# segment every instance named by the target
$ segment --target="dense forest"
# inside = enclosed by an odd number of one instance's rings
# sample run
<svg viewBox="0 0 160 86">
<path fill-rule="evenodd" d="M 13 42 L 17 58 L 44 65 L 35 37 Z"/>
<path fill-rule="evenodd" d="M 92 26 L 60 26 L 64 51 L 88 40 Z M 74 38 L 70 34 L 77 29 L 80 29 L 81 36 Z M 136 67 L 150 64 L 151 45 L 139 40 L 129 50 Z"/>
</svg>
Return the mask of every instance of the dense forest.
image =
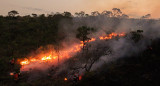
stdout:
<svg viewBox="0 0 160 86">
<path fill-rule="evenodd" d="M 18 15 L 18 11 L 13 10 L 13 11 L 8 12 L 8 16 L 0 16 L 0 45 L 1 43 L 0 52 L 0 66 L 0 85 L 3 86 L 66 86 L 70 86 L 74 85 L 79 86 L 138 86 L 159 86 L 160 68 L 160 53 L 159 55 L 160 47 L 159 45 L 160 41 L 159 29 L 160 27 L 160 20 L 152 19 L 147 19 L 152 15 L 148 14 L 143 16 L 139 19 L 129 18 L 129 16 L 122 13 L 120 9 L 116 8 L 113 8 L 112 11 L 104 11 L 101 13 L 95 11 L 90 14 L 86 14 L 82 11 L 78 12 L 73 15 L 69 12 L 49 14 L 47 15 L 42 14 L 40 15 L 35 14 L 23 16 Z M 25 58 L 32 52 L 36 51 L 38 48 L 47 46 L 48 45 L 60 46 L 60 50 L 66 46 L 62 45 L 65 43 L 69 45 L 77 40 L 85 42 L 86 40 L 90 40 L 90 37 L 96 37 L 101 32 L 108 34 L 112 33 L 113 32 L 122 31 L 127 34 L 122 39 L 118 37 L 110 41 L 109 40 L 105 40 L 101 42 L 96 42 L 96 45 L 91 43 L 87 45 L 82 47 L 82 53 L 78 53 L 70 59 L 65 61 L 64 64 L 60 65 L 59 67 L 66 65 L 74 66 L 78 65 L 75 63 L 82 63 L 86 62 L 84 67 L 85 71 L 83 74 L 82 79 L 75 84 L 71 81 L 64 81 L 63 72 L 58 75 L 57 74 L 58 78 L 45 77 L 29 81 L 28 78 L 28 74 L 21 75 L 18 82 L 16 81 L 9 75 L 10 71 L 10 66 L 9 62 L 13 57 L 16 60 Z M 97 61 L 99 65 L 98 61 L 101 57 L 106 55 L 106 50 L 108 56 L 108 49 L 110 53 L 114 53 L 113 57 L 118 57 L 113 61 L 108 61 L 101 65 L 97 68 L 92 70 Z M 15 71 L 19 71 L 21 66 L 17 61 L 14 68 Z M 123 48 L 117 48 L 120 50 L 114 50 L 115 46 L 120 46 Z M 86 47 L 90 47 L 93 45 L 96 50 L 90 48 L 85 49 Z M 74 58 L 78 59 L 80 62 L 74 60 Z M 85 54 L 82 59 L 81 54 Z M 130 47 L 132 43 L 133 47 Z M 72 68 L 70 69 L 77 70 Z M 123 43 L 123 47 L 121 46 Z"/>
</svg>

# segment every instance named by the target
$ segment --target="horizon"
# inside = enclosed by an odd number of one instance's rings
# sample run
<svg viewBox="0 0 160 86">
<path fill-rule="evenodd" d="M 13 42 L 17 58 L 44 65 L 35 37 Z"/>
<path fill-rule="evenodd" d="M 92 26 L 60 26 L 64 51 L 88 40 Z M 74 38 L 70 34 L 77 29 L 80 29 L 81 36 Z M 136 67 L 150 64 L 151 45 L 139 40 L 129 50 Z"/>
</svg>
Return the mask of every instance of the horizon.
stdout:
<svg viewBox="0 0 160 86">
<path fill-rule="evenodd" d="M 160 18 L 160 15 L 158 15 L 160 12 L 157 11 L 159 6 L 160 1 L 158 0 L 152 0 L 154 1 L 146 0 L 122 0 L 110 0 L 112 1 L 106 0 L 98 0 L 100 1 L 92 0 L 93 1 L 89 0 L 88 1 L 82 0 L 70 0 L 70 2 L 69 2 L 66 0 L 58 0 L 60 1 L 54 0 L 47 0 L 43 1 L 35 0 L 34 1 L 30 0 L 24 1 L 26 0 L 18 0 L 10 1 L 2 0 L 0 4 L 0 7 L 3 8 L 0 12 L 0 15 L 6 16 L 7 15 L 9 11 L 14 10 L 18 11 L 20 16 L 29 15 L 33 13 L 38 14 L 49 14 L 53 12 L 54 13 L 58 12 L 62 13 L 66 11 L 71 12 L 73 15 L 76 11 L 77 12 L 83 11 L 89 14 L 94 11 L 99 11 L 100 13 L 105 10 L 109 10 L 108 11 L 112 10 L 112 8 L 117 8 L 121 9 L 124 14 L 126 14 L 132 18 L 139 18 L 147 14 L 151 14 L 151 18 Z"/>
</svg>

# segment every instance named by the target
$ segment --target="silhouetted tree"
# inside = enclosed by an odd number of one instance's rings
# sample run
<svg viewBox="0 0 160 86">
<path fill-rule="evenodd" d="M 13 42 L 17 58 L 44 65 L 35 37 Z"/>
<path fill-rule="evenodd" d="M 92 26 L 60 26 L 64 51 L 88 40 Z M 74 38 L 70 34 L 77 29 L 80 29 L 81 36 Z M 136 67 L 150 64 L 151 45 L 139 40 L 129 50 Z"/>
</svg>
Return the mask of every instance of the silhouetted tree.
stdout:
<svg viewBox="0 0 160 86">
<path fill-rule="evenodd" d="M 38 15 L 33 13 L 32 16 L 34 17 L 38 17 L 36 16 Z"/>
<path fill-rule="evenodd" d="M 138 30 L 136 31 L 132 31 L 131 34 L 131 39 L 135 42 L 137 42 L 142 39 L 143 35 L 142 36 L 143 30 Z"/>
<path fill-rule="evenodd" d="M 91 31 L 94 31 L 94 28 L 92 28 L 85 26 L 81 26 L 83 27 L 79 27 L 77 30 L 78 32 L 76 36 L 79 40 L 80 38 L 80 41 L 82 41 L 84 45 L 83 44 L 83 49 L 84 51 L 85 41 L 87 41 L 91 39 L 87 36 L 89 35 Z"/>
<path fill-rule="evenodd" d="M 143 19 L 147 19 L 151 17 L 151 14 L 147 14 L 147 15 L 140 17 Z"/>
<path fill-rule="evenodd" d="M 91 12 L 92 17 L 93 16 L 97 16 L 101 14 L 97 11 L 93 11 L 95 12 Z"/>
<path fill-rule="evenodd" d="M 69 17 L 71 17 L 73 15 L 69 12 L 64 12 L 64 16 Z"/>
<path fill-rule="evenodd" d="M 104 15 L 108 17 L 112 17 L 113 15 L 114 14 L 110 11 L 104 11 L 100 14 L 103 15 Z"/>
<path fill-rule="evenodd" d="M 113 17 L 120 17 L 122 14 L 121 10 L 118 8 L 114 8 L 112 9 L 113 13 L 112 11 L 113 15 Z"/>
<path fill-rule="evenodd" d="M 85 12 L 83 11 L 79 12 L 77 12 L 74 14 L 78 17 L 85 17 Z"/>
<path fill-rule="evenodd" d="M 121 18 L 129 18 L 129 16 L 125 14 L 122 14 Z"/>
<path fill-rule="evenodd" d="M 13 10 L 9 12 L 8 11 L 8 16 L 15 17 L 18 13 L 19 15 L 18 11 Z"/>
</svg>

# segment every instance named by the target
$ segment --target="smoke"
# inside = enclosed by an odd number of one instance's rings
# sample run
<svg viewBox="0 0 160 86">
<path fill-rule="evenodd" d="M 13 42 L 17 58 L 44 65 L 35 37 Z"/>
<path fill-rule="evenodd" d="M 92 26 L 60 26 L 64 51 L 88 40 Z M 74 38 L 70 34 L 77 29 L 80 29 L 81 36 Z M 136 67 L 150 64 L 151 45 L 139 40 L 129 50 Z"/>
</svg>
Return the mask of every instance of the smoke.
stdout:
<svg viewBox="0 0 160 86">
<path fill-rule="evenodd" d="M 26 65 L 26 69 L 30 70 L 30 68 L 32 68 L 37 71 L 42 71 L 40 72 L 45 73 L 41 75 L 47 76 L 48 72 L 52 76 L 61 76 L 72 75 L 76 72 L 83 74 L 86 70 L 87 68 L 92 71 L 95 70 L 100 67 L 104 64 L 115 61 L 120 58 L 130 57 L 131 56 L 135 56 L 142 52 L 150 46 L 152 41 L 160 37 L 160 21 L 158 20 L 146 19 L 131 19 L 115 18 L 111 18 L 103 16 L 91 16 L 87 17 L 74 17 L 73 19 L 69 20 L 62 20 L 60 23 L 59 28 L 59 34 L 63 34 L 66 38 L 61 42 L 60 46 L 63 46 L 59 53 L 60 55 L 65 56 L 66 51 L 67 51 L 72 47 L 80 43 L 80 40 L 76 38 L 77 30 L 78 27 L 85 26 L 92 27 L 96 29 L 96 32 L 90 34 L 89 37 L 99 38 L 99 36 L 104 36 L 112 32 L 120 33 L 123 32 L 127 35 L 124 37 L 116 37 L 112 39 L 106 40 L 97 40 L 89 43 L 88 42 L 86 47 L 87 49 L 86 51 L 70 52 L 69 53 L 68 57 L 65 59 L 60 58 L 60 62 L 59 65 L 55 65 L 52 61 L 52 63 L 34 63 L 27 66 Z M 137 33 L 139 38 L 137 41 L 133 39 L 133 33 Z M 35 75 L 31 74 L 32 78 L 38 77 L 36 73 Z M 143 32 L 138 33 L 138 30 L 140 30 Z M 53 70 L 49 72 L 48 69 L 53 69 Z M 89 69 L 90 65 L 92 67 Z M 54 47 L 52 50 L 55 49 Z M 90 63 L 95 62 L 92 64 Z"/>
<path fill-rule="evenodd" d="M 104 42 L 100 41 L 96 41 L 92 43 L 88 43 L 91 45 L 91 48 L 89 48 L 89 51 L 93 52 L 93 56 L 92 57 L 95 58 L 94 55 L 97 55 L 97 53 L 95 54 L 93 50 L 93 49 L 97 49 L 99 48 L 103 50 L 105 51 L 103 52 L 108 52 L 108 49 L 104 49 L 101 47 L 109 47 L 112 53 L 106 55 L 105 53 L 100 52 L 101 54 L 100 56 L 98 52 L 99 59 L 93 64 L 91 70 L 95 70 L 99 67 L 106 63 L 117 60 L 117 59 L 127 57 L 133 56 L 137 55 L 142 52 L 150 46 L 152 41 L 160 37 L 160 29 L 159 31 L 160 26 L 160 22 L 159 20 L 147 19 L 127 19 L 111 18 L 103 16 L 92 16 L 88 17 L 79 17 L 73 18 L 73 24 L 72 28 L 68 28 L 70 29 L 74 32 L 69 34 L 74 34 L 75 36 L 76 29 L 81 26 L 85 26 L 92 27 L 96 28 L 96 32 L 90 35 L 90 37 L 96 37 L 98 38 L 100 36 L 105 35 L 110 32 L 114 32 L 118 33 L 123 32 L 128 36 L 117 39 L 114 39 L 108 40 Z M 134 41 L 131 36 L 133 34 L 130 32 L 137 32 L 137 30 L 141 30 L 144 32 L 140 33 L 143 37 L 137 42 Z M 86 63 L 85 61 L 81 63 L 82 65 L 80 66 L 84 66 L 85 62 Z M 66 22 L 61 25 L 67 27 L 67 25 L 65 25 Z M 99 46 L 94 46 L 97 44 Z M 77 64 L 79 64 L 78 61 Z"/>
</svg>

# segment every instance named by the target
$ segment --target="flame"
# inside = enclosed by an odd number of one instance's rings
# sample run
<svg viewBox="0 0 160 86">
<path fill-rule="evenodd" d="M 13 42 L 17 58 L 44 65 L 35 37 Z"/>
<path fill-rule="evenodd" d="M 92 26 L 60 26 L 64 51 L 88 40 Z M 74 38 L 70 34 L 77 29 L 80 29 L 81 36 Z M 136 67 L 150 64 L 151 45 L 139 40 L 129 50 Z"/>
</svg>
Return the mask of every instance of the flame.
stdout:
<svg viewBox="0 0 160 86">
<path fill-rule="evenodd" d="M 83 79 L 82 78 L 82 76 L 79 76 L 79 80 Z"/>
<path fill-rule="evenodd" d="M 25 60 L 20 62 L 21 65 L 25 65 L 30 63 L 28 59 L 26 57 Z"/>
<path fill-rule="evenodd" d="M 110 34 L 109 34 L 105 36 L 101 36 L 97 39 L 98 38 L 92 38 L 89 40 L 82 42 L 84 41 L 80 41 L 80 44 L 76 44 L 71 47 L 68 48 L 60 51 L 60 53 L 58 53 L 54 50 L 50 51 L 46 54 L 41 54 L 36 57 L 40 57 L 38 58 L 34 58 L 34 57 L 30 59 L 25 58 L 22 62 L 21 60 L 20 63 L 23 67 L 23 65 L 27 65 L 31 63 L 32 62 L 41 62 L 39 63 L 44 62 L 48 61 L 46 62 L 50 61 L 53 62 L 54 60 L 58 61 L 55 59 L 59 58 L 57 59 L 66 59 L 70 57 L 72 57 L 71 54 L 72 53 L 76 53 L 80 51 L 81 51 L 82 47 L 85 46 L 85 43 L 97 41 L 95 40 L 104 40 L 111 39 L 118 36 L 118 37 L 122 37 L 126 35 L 123 33 L 118 33 L 120 34 L 116 33 L 112 33 Z"/>
<path fill-rule="evenodd" d="M 65 78 L 64 77 L 64 81 L 67 81 L 69 79 Z"/>
<path fill-rule="evenodd" d="M 33 58 L 29 61 L 33 62 L 38 61 L 34 58 Z"/>
<path fill-rule="evenodd" d="M 12 76 L 15 74 L 12 72 L 9 74 Z"/>
<path fill-rule="evenodd" d="M 47 57 L 45 56 L 46 57 L 42 57 L 42 59 L 40 60 L 45 61 L 53 59 L 51 57 L 51 55 Z"/>
<path fill-rule="evenodd" d="M 126 35 L 123 33 L 118 34 L 116 33 L 112 33 L 108 35 L 103 37 L 104 36 L 99 37 L 100 40 L 112 39 L 114 37 L 118 37 L 116 36 L 122 37 Z"/>
</svg>

